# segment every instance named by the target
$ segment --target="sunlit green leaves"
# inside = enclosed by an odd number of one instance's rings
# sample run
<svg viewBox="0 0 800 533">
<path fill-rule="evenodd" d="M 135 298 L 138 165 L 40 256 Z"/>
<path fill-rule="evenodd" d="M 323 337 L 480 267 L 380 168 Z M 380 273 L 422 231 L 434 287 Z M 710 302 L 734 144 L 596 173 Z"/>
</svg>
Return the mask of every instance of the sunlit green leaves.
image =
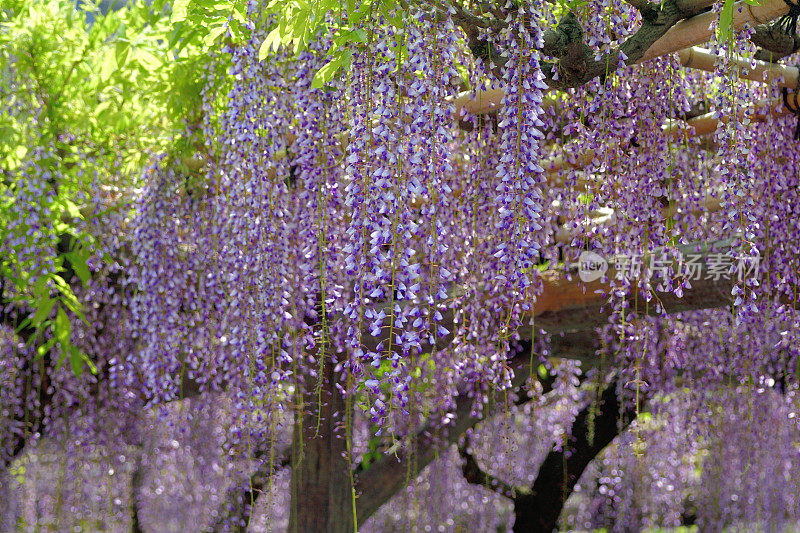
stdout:
<svg viewBox="0 0 800 533">
<path fill-rule="evenodd" d="M 109 49 L 106 53 L 105 57 L 102 63 L 100 70 L 100 80 L 105 82 L 109 79 L 111 75 L 117 68 L 116 54 L 114 50 Z"/>
<path fill-rule="evenodd" d="M 554 7 L 554 11 L 553 11 L 555 20 L 561 20 L 563 16 L 570 12 L 574 13 L 580 10 L 589 3 L 588 0 L 557 0 Z"/>
<path fill-rule="evenodd" d="M 229 29 L 235 41 L 243 39 L 245 34 L 243 27 L 246 20 L 246 3 L 242 0 L 175 0 L 172 5 L 172 13 L 169 21 L 175 30 L 184 32 L 192 39 L 199 38 L 206 50 L 210 49 Z M 171 38 L 170 43 L 175 44 Z"/>
<path fill-rule="evenodd" d="M 324 22 L 325 14 L 334 7 L 331 2 L 326 1 L 309 3 L 305 0 L 272 0 L 266 10 L 277 15 L 277 24 L 268 36 L 269 43 L 266 48 L 267 53 L 272 50 L 276 50 L 280 45 L 291 46 L 297 52 L 302 51 L 307 45 L 311 37 Z"/>
<path fill-rule="evenodd" d="M 204 41 L 207 47 L 211 47 L 221 34 L 226 31 L 227 27 L 223 22 L 223 24 L 219 24 L 210 29 L 209 33 L 205 36 Z"/>
<path fill-rule="evenodd" d="M 93 215 L 80 198 L 91 198 L 99 185 L 124 187 L 132 184 L 152 153 L 162 152 L 180 139 L 187 120 L 197 121 L 201 107 L 199 96 L 203 81 L 203 62 L 209 59 L 204 47 L 225 33 L 209 25 L 200 28 L 180 22 L 171 25 L 166 0 L 133 3 L 104 15 L 98 12 L 96 3 L 81 2 L 84 10 L 94 11 L 94 23 L 90 26 L 71 0 L 13 0 L 0 6 L 0 73 L 0 90 L 13 112 L 0 115 L 0 210 L 0 240 L 11 238 L 8 228 L 21 227 L 9 206 L 26 177 L 19 173 L 33 153 L 43 150 L 53 155 L 38 163 L 58 177 L 49 198 L 37 208 L 50 220 L 43 231 L 55 242 L 67 237 L 70 244 L 52 258 L 57 271 L 43 274 L 35 263 L 16 255 L 25 245 L 11 248 L 11 253 L 0 257 L 0 273 L 14 286 L 5 288 L 15 304 L 31 312 L 22 327 L 36 330 L 30 339 L 42 356 L 56 347 L 76 374 L 95 367 L 89 357 L 69 342 L 77 321 L 85 320 L 83 306 L 74 291 L 73 278 L 87 285 L 94 274 L 89 266 L 92 238 L 83 217 Z M 212 15 L 216 21 L 243 21 L 243 2 L 184 2 L 186 14 L 197 14 L 204 23 Z M 33 238 L 23 232 L 12 236 L 17 243 Z"/>
<path fill-rule="evenodd" d="M 719 42 L 725 42 L 731 37 L 733 30 L 733 17 L 735 0 L 725 0 L 718 23 L 717 30 L 717 37 Z M 745 3 L 754 6 L 763 5 L 765 0 L 745 0 Z"/>
<path fill-rule="evenodd" d="M 65 346 L 70 347 L 71 324 L 63 308 L 59 307 L 53 326 L 54 339 L 63 347 Z"/>
<path fill-rule="evenodd" d="M 175 0 L 173 4 L 171 19 L 171 21 L 173 24 L 177 22 L 184 21 L 187 16 L 187 11 L 190 0 Z"/>
<path fill-rule="evenodd" d="M 398 8 L 397 2 L 387 1 L 380 1 L 378 7 L 380 12 L 388 23 L 398 28 L 402 28 L 405 22 L 404 19 L 404 11 Z"/>
<path fill-rule="evenodd" d="M 143 48 L 135 50 L 134 58 L 140 66 L 142 68 L 149 72 L 157 71 L 163 65 L 163 61 L 154 54 Z"/>
<path fill-rule="evenodd" d="M 381 17 L 388 23 L 400 28 L 406 23 L 405 18 L 406 14 L 397 2 L 389 0 L 348 0 L 345 5 L 339 0 L 322 0 L 311 2 L 304 0 L 272 0 L 267 7 L 267 13 L 274 21 L 268 34 L 259 49 L 259 58 L 263 60 L 273 53 L 282 48 L 296 54 L 304 50 L 313 37 L 320 34 L 333 36 L 333 46 L 327 51 L 328 61 L 316 74 L 312 83 L 313 87 L 320 88 L 329 82 L 343 68 L 348 68 L 357 48 L 367 42 L 368 36 L 365 23 L 369 16 Z"/>
<path fill-rule="evenodd" d="M 720 16 L 717 28 L 717 37 L 720 42 L 726 41 L 730 38 L 732 31 L 732 25 L 734 4 L 734 0 L 725 0 Z"/>
<path fill-rule="evenodd" d="M 57 369 L 61 366 L 65 359 L 69 359 L 70 366 L 73 372 L 79 376 L 82 374 L 84 365 L 88 366 L 93 374 L 97 374 L 97 368 L 88 356 L 78 348 L 72 344 L 71 340 L 72 326 L 63 308 L 59 308 L 56 318 L 53 324 L 53 337 L 59 345 L 61 349 L 61 355 L 57 364 Z"/>
<path fill-rule="evenodd" d="M 368 41 L 370 25 L 379 21 L 402 29 L 408 22 L 407 13 L 398 2 L 391 0 L 349 0 L 343 4 L 340 0 L 323 0 L 312 2 L 304 0 L 272 0 L 267 9 L 272 22 L 270 30 L 259 51 L 259 57 L 262 61 L 279 49 L 296 54 L 305 49 L 312 38 L 318 35 L 328 35 L 332 37 L 332 46 L 326 51 L 327 61 L 316 74 L 312 83 L 313 88 L 322 88 L 343 70 L 347 70 L 359 49 L 363 49 Z M 390 46 L 400 59 L 407 56 L 404 43 L 400 42 Z"/>
<path fill-rule="evenodd" d="M 312 81 L 312 88 L 321 88 L 330 81 L 340 68 L 344 67 L 345 69 L 349 68 L 352 58 L 352 52 L 348 50 L 337 52 L 332 60 L 319 69 Z"/>
<path fill-rule="evenodd" d="M 280 26 L 279 26 L 272 29 L 265 40 L 264 40 L 259 49 L 259 54 L 258 56 L 260 61 L 265 59 L 268 55 L 277 50 L 280 46 L 282 41 L 281 30 Z"/>
</svg>

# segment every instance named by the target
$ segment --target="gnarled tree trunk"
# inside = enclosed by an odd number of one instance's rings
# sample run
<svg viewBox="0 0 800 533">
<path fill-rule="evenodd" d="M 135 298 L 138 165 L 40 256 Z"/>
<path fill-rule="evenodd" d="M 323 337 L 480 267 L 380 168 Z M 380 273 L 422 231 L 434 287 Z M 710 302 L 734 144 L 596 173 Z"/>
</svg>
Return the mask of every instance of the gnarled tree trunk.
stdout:
<svg viewBox="0 0 800 533">
<path fill-rule="evenodd" d="M 535 481 L 529 492 L 517 496 L 514 500 L 515 521 L 513 529 L 514 533 L 550 533 L 556 529 L 560 515 L 565 503 L 585 469 L 616 436 L 629 425 L 636 415 L 636 405 L 626 403 L 621 406 L 617 393 L 617 381 L 606 387 L 596 405 L 585 407 L 577 416 L 572 427 L 572 440 L 562 450 L 551 450 L 541 466 Z M 590 421 L 592 407 L 596 409 L 594 420 Z M 590 438 L 592 422 L 594 426 L 594 436 Z"/>
<path fill-rule="evenodd" d="M 335 386 L 336 380 L 341 378 L 328 359 L 323 366 L 321 390 L 321 402 L 317 394 L 317 384 L 315 379 L 306 377 L 306 389 L 304 395 L 304 409 L 295 416 L 292 463 L 290 520 L 288 531 L 292 533 L 351 533 L 354 529 L 354 523 L 350 468 L 346 455 L 345 415 L 346 405 L 345 399 Z"/>
</svg>

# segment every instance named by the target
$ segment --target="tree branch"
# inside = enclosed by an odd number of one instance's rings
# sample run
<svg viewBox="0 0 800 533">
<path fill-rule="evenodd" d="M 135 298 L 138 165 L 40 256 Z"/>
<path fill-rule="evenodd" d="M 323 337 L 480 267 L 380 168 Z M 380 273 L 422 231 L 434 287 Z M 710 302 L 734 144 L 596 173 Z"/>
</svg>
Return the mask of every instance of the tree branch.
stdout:
<svg viewBox="0 0 800 533">
<path fill-rule="evenodd" d="M 462 467 L 462 472 L 465 479 L 468 483 L 482 486 L 509 499 L 514 500 L 518 494 L 525 494 L 529 492 L 526 488 L 514 486 L 482 470 L 474 457 L 468 450 L 470 442 L 468 435 L 465 435 L 463 441 L 458 447 L 459 454 L 465 461 Z"/>
<path fill-rule="evenodd" d="M 656 6 L 648 0 L 623 0 L 628 4 L 637 9 L 642 14 L 643 18 L 648 19 L 652 19 L 652 17 L 657 16 L 656 12 Z"/>
<path fill-rule="evenodd" d="M 647 0 L 625 0 L 642 13 L 642 24 L 638 31 L 622 43 L 595 61 L 596 51 L 583 43 L 583 33 L 574 14 L 570 12 L 562 18 L 557 27 L 544 33 L 542 53 L 557 60 L 541 63 L 546 82 L 551 89 L 562 89 L 578 87 L 598 77 L 603 78 L 616 70 L 623 56 L 626 64 L 630 65 L 689 46 L 699 43 L 710 36 L 710 31 L 701 29 L 709 26 L 708 14 L 694 18 L 705 11 L 714 3 L 710 0 L 665 0 L 656 6 Z M 481 32 L 488 31 L 495 33 L 508 27 L 507 19 L 490 21 L 457 7 L 450 6 L 448 10 L 453 20 L 466 33 L 472 54 L 485 60 L 498 80 L 502 77 L 503 66 L 507 60 L 499 51 L 493 49 Z M 744 23 L 762 22 L 773 19 L 787 12 L 788 6 L 773 1 L 757 8 L 748 7 L 748 13 L 735 18 L 733 27 L 740 28 Z M 697 42 L 682 43 L 679 38 L 677 48 L 673 34 L 677 31 L 676 25 L 680 26 L 682 32 L 689 32 Z M 792 46 L 796 49 L 795 43 L 775 35 L 771 38 L 782 50 Z M 771 51 L 768 37 L 756 35 L 756 39 L 765 40 L 766 48 Z M 435 1 L 440 5 L 450 5 L 443 1 Z M 744 6 L 740 1 L 733 9 Z"/>
<path fill-rule="evenodd" d="M 438 448 L 456 443 L 464 433 L 505 405 L 505 392 L 492 390 L 489 394 L 489 402 L 484 406 L 480 417 L 473 414 L 475 395 L 470 392 L 461 393 L 455 400 L 455 408 L 445 415 L 432 416 L 412 438 L 410 444 L 403 450 L 398 445 L 389 450 L 366 470 L 356 468 L 357 513 L 358 523 L 362 523 L 373 514 L 400 489 L 404 486 L 408 477 L 413 479 L 436 458 Z M 508 361 L 509 367 L 515 371 L 511 386 L 516 389 L 524 385 L 530 374 L 531 346 L 530 341 L 520 342 L 520 348 Z M 558 347 L 562 341 L 567 347 L 574 343 L 570 350 L 580 349 L 588 359 L 595 350 L 595 336 L 587 337 L 581 333 L 554 338 L 553 352 L 559 354 Z M 554 380 L 553 375 L 541 381 L 543 394 L 550 391 Z M 448 420 L 449 424 L 443 424 L 441 420 Z M 588 345 L 586 339 L 591 339 Z"/>
<path fill-rule="evenodd" d="M 264 456 L 268 454 L 268 450 L 256 450 L 254 455 L 257 460 L 262 461 L 261 465 L 254 473 L 249 476 L 248 482 L 244 487 L 237 485 L 230 490 L 224 508 L 228 511 L 220 513 L 212 528 L 213 533 L 227 531 L 231 528 L 235 531 L 245 532 L 250 521 L 252 511 L 256 501 L 267 485 L 275 469 L 290 466 L 291 462 L 291 449 L 286 449 L 280 453 L 277 463 L 269 465 L 269 461 L 263 462 Z"/>
<path fill-rule="evenodd" d="M 555 30 L 547 30 L 543 36 L 544 41 L 543 54 L 559 58 L 554 62 L 543 63 L 542 68 L 546 82 L 550 88 L 561 89 L 580 86 L 597 77 L 603 77 L 617 69 L 621 51 L 626 57 L 627 64 L 638 62 L 649 48 L 677 23 L 711 4 L 708 0 L 689 1 L 685 0 L 663 0 L 658 9 L 647 0 L 626 0 L 642 13 L 643 22 L 639 30 L 617 48 L 607 53 L 598 60 L 594 60 L 595 52 L 583 42 L 583 33 L 575 16 L 571 11 L 562 19 Z M 508 22 L 480 17 L 450 3 L 434 0 L 439 12 L 449 13 L 453 20 L 466 34 L 470 49 L 475 57 L 483 59 L 491 68 L 496 77 L 501 78 L 503 66 L 507 60 L 481 36 L 481 31 L 489 30 L 496 33 L 508 27 Z"/>
<path fill-rule="evenodd" d="M 632 402 L 625 402 L 621 404 L 617 393 L 618 381 L 614 379 L 603 391 L 597 402 L 591 402 L 582 409 L 573 423 L 570 442 L 559 448 L 554 447 L 546 457 L 530 490 L 519 494 L 513 499 L 516 518 L 513 531 L 517 532 L 540 531 L 552 531 L 556 528 L 563 506 L 586 468 L 615 437 L 628 427 L 637 414 L 636 405 Z"/>
<path fill-rule="evenodd" d="M 143 533 L 139 515 L 140 511 L 139 495 L 142 485 L 144 475 L 143 470 L 144 451 L 142 448 L 136 461 L 134 469 L 132 473 L 130 485 L 130 495 L 131 501 L 130 505 L 131 521 L 131 533 Z"/>
<path fill-rule="evenodd" d="M 756 53 L 755 58 L 763 61 L 776 62 L 800 49 L 800 38 L 796 35 L 790 35 L 782 31 L 780 22 L 774 22 L 771 24 L 762 24 L 757 26 L 751 36 L 751 41 L 762 49 Z"/>
<path fill-rule="evenodd" d="M 621 52 L 626 58 L 626 64 L 632 64 L 638 62 L 652 45 L 667 33 L 670 28 L 690 14 L 680 8 L 676 0 L 663 0 L 658 11 L 649 11 L 643 18 L 642 24 L 638 31 L 616 48 L 605 54 L 598 60 L 594 60 L 595 52 L 582 42 L 571 41 L 566 50 L 557 61 L 543 64 L 542 69 L 549 87 L 555 89 L 562 89 L 581 86 L 593 79 L 599 77 L 603 79 L 609 74 L 614 72 L 619 65 Z"/>
</svg>

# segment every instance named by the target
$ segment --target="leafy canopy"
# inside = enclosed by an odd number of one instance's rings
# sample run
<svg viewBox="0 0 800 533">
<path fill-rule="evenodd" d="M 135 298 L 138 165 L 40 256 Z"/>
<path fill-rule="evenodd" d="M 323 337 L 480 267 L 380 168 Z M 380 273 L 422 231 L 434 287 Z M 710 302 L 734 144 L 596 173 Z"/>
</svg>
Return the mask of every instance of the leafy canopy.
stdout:
<svg viewBox="0 0 800 533">
<path fill-rule="evenodd" d="M 199 47 L 192 31 L 171 25 L 167 0 L 133 4 L 103 16 L 97 3 L 83 3 L 80 11 L 68 0 L 12 0 L 3 4 L 0 14 L 0 96 L 5 108 L 0 116 L 0 243 L 8 243 L 0 259 L 0 274 L 14 286 L 5 288 L 17 305 L 36 312 L 19 326 L 35 328 L 31 342 L 38 342 L 41 355 L 57 344 L 61 347 L 61 363 L 68 357 L 74 371 L 81 374 L 85 364 L 94 370 L 91 360 L 70 342 L 74 321 L 84 319 L 80 303 L 66 279 L 65 271 L 74 272 L 86 285 L 91 279 L 90 256 L 98 251 L 91 229 L 99 213 L 94 212 L 93 195 L 102 190 L 117 200 L 114 209 L 124 208 L 124 192 L 136 183 L 137 175 L 155 153 L 185 151 L 192 141 L 184 132 L 186 123 L 199 123 L 201 76 L 206 49 Z M 46 195 L 20 203 L 32 173 L 48 177 Z M 37 233 L 25 230 L 31 212 L 43 221 Z M 87 12 L 94 15 L 94 23 L 87 22 Z M 50 260 L 55 268 L 42 268 Z M 36 254 L 24 253 L 34 247 Z"/>
</svg>

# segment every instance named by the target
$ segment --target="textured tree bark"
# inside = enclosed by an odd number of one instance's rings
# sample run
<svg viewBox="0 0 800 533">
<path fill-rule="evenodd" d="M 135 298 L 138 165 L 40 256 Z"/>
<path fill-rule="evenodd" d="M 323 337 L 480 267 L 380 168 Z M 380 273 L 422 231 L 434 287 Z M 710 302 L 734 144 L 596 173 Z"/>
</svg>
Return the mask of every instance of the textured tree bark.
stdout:
<svg viewBox="0 0 800 533">
<path fill-rule="evenodd" d="M 229 490 L 226 500 L 226 505 L 222 507 L 215 522 L 211 529 L 212 533 L 245 533 L 250 520 L 254 504 L 264 490 L 269 490 L 268 485 L 275 469 L 288 467 L 290 461 L 289 457 L 291 450 L 281 452 L 277 464 L 271 465 L 267 461 L 250 475 L 247 485 L 242 486 L 237 484 Z M 263 449 L 253 453 L 257 458 L 262 459 L 271 452 Z"/>
<path fill-rule="evenodd" d="M 342 378 L 334 369 L 333 363 L 329 359 L 323 366 L 321 392 L 321 402 L 317 395 L 317 384 L 315 378 L 306 378 L 306 389 L 304 393 L 304 408 L 295 418 L 292 464 L 290 521 L 288 531 L 292 533 L 344 533 L 353 532 L 354 526 L 350 465 L 346 455 L 345 414 L 346 404 L 345 399 L 335 386 L 336 380 Z"/>
<path fill-rule="evenodd" d="M 14 516 L 13 512 L 16 502 L 12 500 L 11 491 L 11 480 L 9 470 L 0 464 L 0 531 L 14 531 L 16 527 L 14 520 Z"/>
<path fill-rule="evenodd" d="M 139 496 L 143 479 L 143 464 L 145 451 L 143 449 L 136 461 L 135 467 L 131 477 L 131 502 L 130 506 L 131 518 L 131 533 L 144 533 L 140 520 L 139 513 L 140 509 Z"/>
</svg>

